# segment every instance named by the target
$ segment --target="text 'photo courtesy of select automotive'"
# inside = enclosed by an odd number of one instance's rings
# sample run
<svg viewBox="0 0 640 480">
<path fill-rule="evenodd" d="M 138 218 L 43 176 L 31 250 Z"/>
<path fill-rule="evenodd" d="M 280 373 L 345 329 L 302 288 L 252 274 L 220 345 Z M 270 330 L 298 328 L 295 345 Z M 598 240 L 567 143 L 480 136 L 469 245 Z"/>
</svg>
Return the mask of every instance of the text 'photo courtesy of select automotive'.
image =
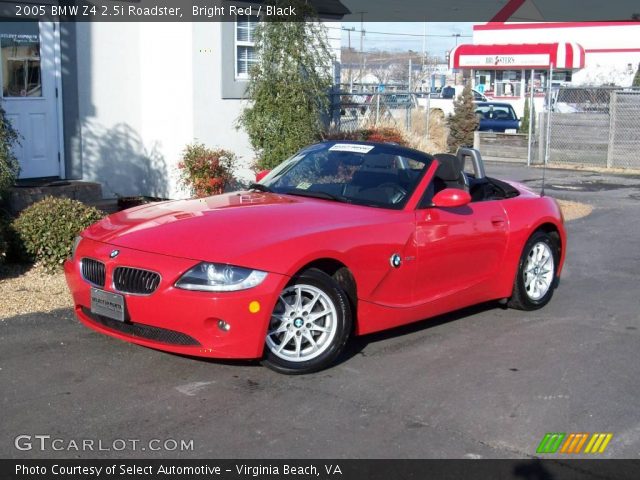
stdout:
<svg viewBox="0 0 640 480">
<path fill-rule="evenodd" d="M 493 480 L 640 479 L 640 251 L 640 5 L 628 0 L 395 0 L 0 0 L 0 480 L 253 480 Z"/>
</svg>

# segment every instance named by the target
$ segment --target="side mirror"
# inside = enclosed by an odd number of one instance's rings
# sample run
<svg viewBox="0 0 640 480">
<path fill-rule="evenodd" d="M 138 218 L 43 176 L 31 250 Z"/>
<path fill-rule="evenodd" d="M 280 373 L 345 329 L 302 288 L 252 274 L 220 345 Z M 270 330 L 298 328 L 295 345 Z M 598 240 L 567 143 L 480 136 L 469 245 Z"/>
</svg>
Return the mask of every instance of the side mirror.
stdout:
<svg viewBox="0 0 640 480">
<path fill-rule="evenodd" d="M 256 173 L 255 181 L 258 182 L 262 180 L 265 177 L 272 171 L 270 170 L 263 170 L 261 171 Z"/>
<path fill-rule="evenodd" d="M 446 188 L 438 193 L 434 196 L 432 202 L 434 207 L 448 208 L 461 207 L 471 203 L 471 198 L 469 193 L 463 190 L 450 188 Z"/>
</svg>

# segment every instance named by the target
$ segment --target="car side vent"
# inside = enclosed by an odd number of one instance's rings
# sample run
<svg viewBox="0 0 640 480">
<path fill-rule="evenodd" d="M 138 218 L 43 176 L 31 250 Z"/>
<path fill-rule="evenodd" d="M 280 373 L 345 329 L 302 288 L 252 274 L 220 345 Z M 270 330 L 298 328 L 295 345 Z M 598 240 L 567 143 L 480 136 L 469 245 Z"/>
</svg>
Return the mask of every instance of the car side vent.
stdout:
<svg viewBox="0 0 640 480">
<path fill-rule="evenodd" d="M 146 270 L 128 267 L 117 267 L 113 273 L 113 280 L 114 288 L 118 291 L 125 293 L 140 295 L 150 295 L 158 288 L 160 281 L 160 275 L 154 272 Z"/>
<path fill-rule="evenodd" d="M 89 258 L 83 258 L 81 261 L 81 265 L 82 277 L 88 282 L 95 285 L 100 287 L 104 287 L 105 283 L 105 275 L 106 277 L 105 268 L 105 264 L 97 260 Z"/>
</svg>

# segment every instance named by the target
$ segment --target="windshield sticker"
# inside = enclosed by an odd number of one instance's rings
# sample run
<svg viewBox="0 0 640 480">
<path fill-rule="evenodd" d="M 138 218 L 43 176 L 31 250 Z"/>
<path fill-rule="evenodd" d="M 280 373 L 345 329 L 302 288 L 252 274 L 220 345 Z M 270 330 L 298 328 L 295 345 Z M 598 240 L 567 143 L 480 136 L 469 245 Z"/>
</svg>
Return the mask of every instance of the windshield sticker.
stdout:
<svg viewBox="0 0 640 480">
<path fill-rule="evenodd" d="M 299 183 L 296 187 L 296 189 L 301 190 L 308 190 L 312 185 L 311 183 L 305 182 L 301 182 L 303 183 Z"/>
<path fill-rule="evenodd" d="M 347 152 L 360 153 L 365 154 L 370 152 L 375 146 L 371 145 L 349 144 L 336 144 L 329 148 L 329 151 L 338 151 Z"/>
</svg>

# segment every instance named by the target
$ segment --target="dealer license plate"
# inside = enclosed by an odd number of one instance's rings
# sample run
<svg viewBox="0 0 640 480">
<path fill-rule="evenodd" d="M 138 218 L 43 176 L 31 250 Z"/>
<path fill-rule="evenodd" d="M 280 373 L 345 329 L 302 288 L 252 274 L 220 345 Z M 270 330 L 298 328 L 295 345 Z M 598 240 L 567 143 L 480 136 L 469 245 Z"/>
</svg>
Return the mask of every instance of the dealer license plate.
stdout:
<svg viewBox="0 0 640 480">
<path fill-rule="evenodd" d="M 108 292 L 95 288 L 91 288 L 91 312 L 100 315 L 119 321 L 124 322 L 125 320 L 125 301 L 124 296 Z"/>
</svg>

